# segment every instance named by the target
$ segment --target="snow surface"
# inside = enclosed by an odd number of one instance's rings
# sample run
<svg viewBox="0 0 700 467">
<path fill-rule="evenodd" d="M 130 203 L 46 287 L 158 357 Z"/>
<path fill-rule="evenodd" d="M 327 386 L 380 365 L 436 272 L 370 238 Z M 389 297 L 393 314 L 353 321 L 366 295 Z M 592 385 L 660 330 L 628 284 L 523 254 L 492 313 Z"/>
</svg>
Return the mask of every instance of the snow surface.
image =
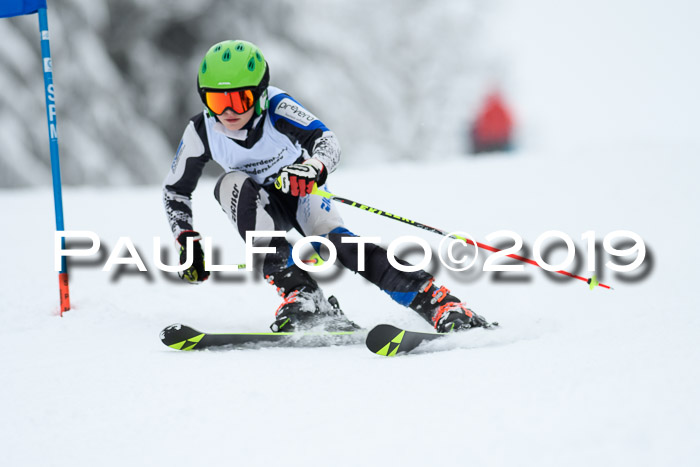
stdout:
<svg viewBox="0 0 700 467">
<path fill-rule="evenodd" d="M 154 270 L 152 238 L 171 239 L 157 186 L 118 189 L 76 188 L 64 190 L 66 228 L 99 233 L 105 257 L 73 266 L 71 273 L 72 310 L 59 320 L 56 276 L 53 270 L 53 212 L 50 189 L 0 191 L 4 228 L 0 232 L 4 278 L 0 287 L 0 337 L 5 349 L 0 358 L 0 444 L 4 465 L 304 465 L 468 465 L 589 466 L 593 465 L 692 466 L 699 464 L 700 402 L 699 299 L 694 287 L 698 277 L 698 136 L 687 132 L 680 139 L 671 131 L 678 119 L 613 104 L 627 119 L 616 119 L 602 107 L 566 105 L 549 92 L 551 83 L 530 79 L 545 62 L 528 36 L 553 24 L 541 12 L 561 2 L 507 2 L 501 27 L 513 34 L 508 49 L 531 60 L 516 60 L 511 91 L 521 116 L 527 116 L 524 148 L 516 153 L 474 158 L 446 157 L 443 164 L 402 163 L 340 169 L 330 180 L 335 193 L 447 230 L 465 230 L 482 241 L 488 233 L 507 228 L 520 234 L 529 246 L 547 229 L 568 232 L 584 257 L 582 233 L 594 229 L 599 240 L 612 230 L 625 229 L 641 234 L 649 249 L 646 278 L 631 281 L 604 268 L 598 274 L 616 290 L 590 290 L 580 281 L 555 282 L 544 272 L 528 265 L 517 282 L 495 281 L 493 274 L 455 274 L 434 266 L 440 282 L 502 328 L 494 331 L 476 330 L 437 342 L 415 355 L 389 359 L 373 355 L 362 346 L 189 353 L 172 351 L 159 343 L 158 334 L 167 324 L 182 322 L 206 331 L 266 329 L 280 300 L 267 284 L 244 273 L 227 273 L 195 288 Z M 413 329 L 429 329 L 427 324 L 354 274 L 323 273 L 324 290 L 337 296 L 349 317 L 365 327 L 386 321 Z M 244 262 L 242 244 L 212 197 L 213 182 L 205 181 L 195 193 L 195 224 L 221 251 L 220 263 Z M 360 235 L 379 235 L 387 242 L 401 235 L 420 235 L 437 248 L 440 237 L 342 205 L 347 226 Z M 101 266 L 121 235 L 131 237 L 152 274 L 101 272 Z M 697 93 L 656 76 L 669 100 L 697 109 Z M 565 50 L 579 38 L 579 29 L 561 27 L 552 49 Z M 683 80 L 698 77 L 697 63 L 673 61 Z M 600 102 L 614 102 L 615 90 L 599 84 L 589 94 Z M 617 121 L 622 133 L 590 131 L 600 116 L 602 129 Z M 644 35 L 649 6 L 632 30 Z M 650 73 L 661 68 L 654 55 L 643 65 Z M 596 41 L 592 47 L 604 57 L 609 50 Z M 598 14 L 614 15 L 596 2 Z M 689 110 L 674 117 L 695 118 Z"/>
<path fill-rule="evenodd" d="M 10 465 L 162 465 L 177 462 L 229 462 L 244 465 L 380 465 L 401 459 L 411 464 L 465 465 L 693 465 L 697 459 L 698 401 L 698 300 L 693 291 L 697 254 L 689 250 L 698 219 L 687 220 L 699 192 L 689 171 L 673 171 L 664 201 L 617 176 L 621 167 L 599 174 L 596 156 L 588 154 L 576 172 L 531 153 L 472 161 L 453 159 L 440 168 L 411 165 L 377 167 L 377 175 L 422 181 L 418 191 L 368 185 L 359 190 L 353 181 L 363 173 L 350 169 L 334 176 L 334 191 L 446 229 L 464 229 L 477 236 L 503 228 L 515 230 L 529 243 L 548 228 L 568 232 L 580 247 L 579 233 L 592 229 L 601 234 L 622 228 L 639 232 L 653 253 L 653 269 L 645 280 L 624 284 L 608 271 L 603 278 L 617 289 L 589 291 L 583 282 L 553 283 L 543 272 L 527 266 L 528 283 L 496 283 L 490 274 L 454 276 L 439 269 L 439 278 L 480 313 L 503 324 L 497 331 L 476 330 L 439 342 L 418 355 L 391 359 L 377 357 L 361 346 L 320 349 L 281 349 L 187 353 L 171 351 L 158 341 L 158 332 L 168 324 L 182 322 L 207 331 L 267 329 L 279 300 L 268 285 L 242 273 L 196 287 L 165 279 L 152 265 L 152 236 L 169 237 L 157 187 L 126 190 L 70 189 L 64 194 L 69 229 L 96 231 L 108 254 L 120 236 L 131 236 L 152 275 L 134 272 L 116 277 L 99 269 L 105 262 L 73 268 L 71 278 L 73 310 L 57 319 L 56 277 L 52 273 L 51 211 L 49 190 L 2 192 L 0 201 L 8 212 L 8 224 L 23 228 L 3 231 L 4 261 L 14 272 L 3 287 L 1 335 L 6 350 L 2 356 L 3 452 Z M 347 272 L 324 281 L 325 290 L 338 296 L 348 315 L 364 327 L 388 321 L 414 329 L 428 329 L 428 325 L 355 275 Z M 213 199 L 211 182 L 199 187 L 195 199 L 197 228 L 213 238 L 226 264 L 243 261 L 243 247 Z M 439 238 L 346 206 L 345 219 L 355 232 L 391 239 L 417 233 L 437 245 Z M 524 191 L 516 188 L 546 172 L 551 187 Z M 647 182 L 658 175 L 649 163 L 635 173 Z M 441 173 L 463 174 L 464 183 L 442 183 Z M 596 180 L 595 195 L 573 186 Z"/>
</svg>

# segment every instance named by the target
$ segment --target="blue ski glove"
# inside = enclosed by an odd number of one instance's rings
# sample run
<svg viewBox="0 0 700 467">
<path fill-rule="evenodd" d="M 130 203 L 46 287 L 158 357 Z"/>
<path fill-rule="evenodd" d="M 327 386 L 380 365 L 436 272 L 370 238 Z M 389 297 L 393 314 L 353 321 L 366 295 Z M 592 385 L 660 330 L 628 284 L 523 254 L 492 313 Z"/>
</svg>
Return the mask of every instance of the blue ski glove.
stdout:
<svg viewBox="0 0 700 467">
<path fill-rule="evenodd" d="M 198 284 L 208 279 L 210 272 L 205 270 L 205 265 L 204 254 L 200 243 L 201 235 L 195 231 L 184 231 L 178 236 L 177 241 L 180 246 L 180 264 L 185 264 L 187 257 L 187 238 L 193 238 L 192 250 L 189 255 L 193 258 L 193 262 L 189 269 L 178 272 L 179 277 L 185 281 L 194 284 Z"/>
</svg>

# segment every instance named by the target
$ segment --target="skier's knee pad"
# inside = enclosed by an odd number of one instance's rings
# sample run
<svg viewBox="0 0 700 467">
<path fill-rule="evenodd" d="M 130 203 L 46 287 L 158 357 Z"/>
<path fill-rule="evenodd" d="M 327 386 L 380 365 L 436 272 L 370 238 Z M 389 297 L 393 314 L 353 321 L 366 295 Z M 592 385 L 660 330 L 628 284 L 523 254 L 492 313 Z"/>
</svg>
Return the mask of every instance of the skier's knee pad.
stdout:
<svg viewBox="0 0 700 467">
<path fill-rule="evenodd" d="M 233 197 L 239 197 L 240 195 L 241 189 L 246 180 L 250 178 L 248 175 L 242 172 L 228 172 L 219 177 L 214 189 L 214 196 L 219 203 L 224 209 L 224 204 L 228 202 Z"/>
<path fill-rule="evenodd" d="M 255 227 L 255 209 L 256 211 L 255 201 L 258 197 L 258 191 L 259 187 L 249 176 L 242 172 L 231 172 L 223 175 L 219 178 L 215 187 L 214 194 L 222 209 L 228 216 L 231 221 L 239 227 L 239 230 L 251 228 Z"/>
</svg>

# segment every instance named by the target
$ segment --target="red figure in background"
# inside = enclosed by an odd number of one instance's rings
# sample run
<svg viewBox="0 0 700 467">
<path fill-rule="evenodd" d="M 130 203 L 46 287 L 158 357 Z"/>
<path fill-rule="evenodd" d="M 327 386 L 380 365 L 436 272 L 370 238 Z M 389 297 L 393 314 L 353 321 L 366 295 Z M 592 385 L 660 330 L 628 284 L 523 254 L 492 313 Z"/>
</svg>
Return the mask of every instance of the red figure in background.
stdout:
<svg viewBox="0 0 700 467">
<path fill-rule="evenodd" d="M 513 119 L 502 97 L 498 91 L 492 91 L 487 97 L 479 112 L 471 130 L 472 150 L 474 153 L 478 153 L 498 151 L 506 151 L 512 149 Z"/>
</svg>

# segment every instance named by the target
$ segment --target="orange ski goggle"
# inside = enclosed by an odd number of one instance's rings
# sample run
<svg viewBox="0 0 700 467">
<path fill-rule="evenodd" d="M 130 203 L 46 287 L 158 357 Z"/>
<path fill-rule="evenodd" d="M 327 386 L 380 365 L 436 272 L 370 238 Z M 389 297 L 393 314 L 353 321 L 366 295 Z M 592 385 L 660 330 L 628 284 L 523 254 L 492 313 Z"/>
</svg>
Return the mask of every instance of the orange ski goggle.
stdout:
<svg viewBox="0 0 700 467">
<path fill-rule="evenodd" d="M 221 115 L 228 108 L 232 109 L 236 114 L 243 114 L 253 107 L 255 100 L 252 89 L 244 89 L 246 90 L 226 91 L 221 91 L 217 92 L 211 91 L 204 92 L 205 103 L 210 110 L 216 114 Z"/>
</svg>

